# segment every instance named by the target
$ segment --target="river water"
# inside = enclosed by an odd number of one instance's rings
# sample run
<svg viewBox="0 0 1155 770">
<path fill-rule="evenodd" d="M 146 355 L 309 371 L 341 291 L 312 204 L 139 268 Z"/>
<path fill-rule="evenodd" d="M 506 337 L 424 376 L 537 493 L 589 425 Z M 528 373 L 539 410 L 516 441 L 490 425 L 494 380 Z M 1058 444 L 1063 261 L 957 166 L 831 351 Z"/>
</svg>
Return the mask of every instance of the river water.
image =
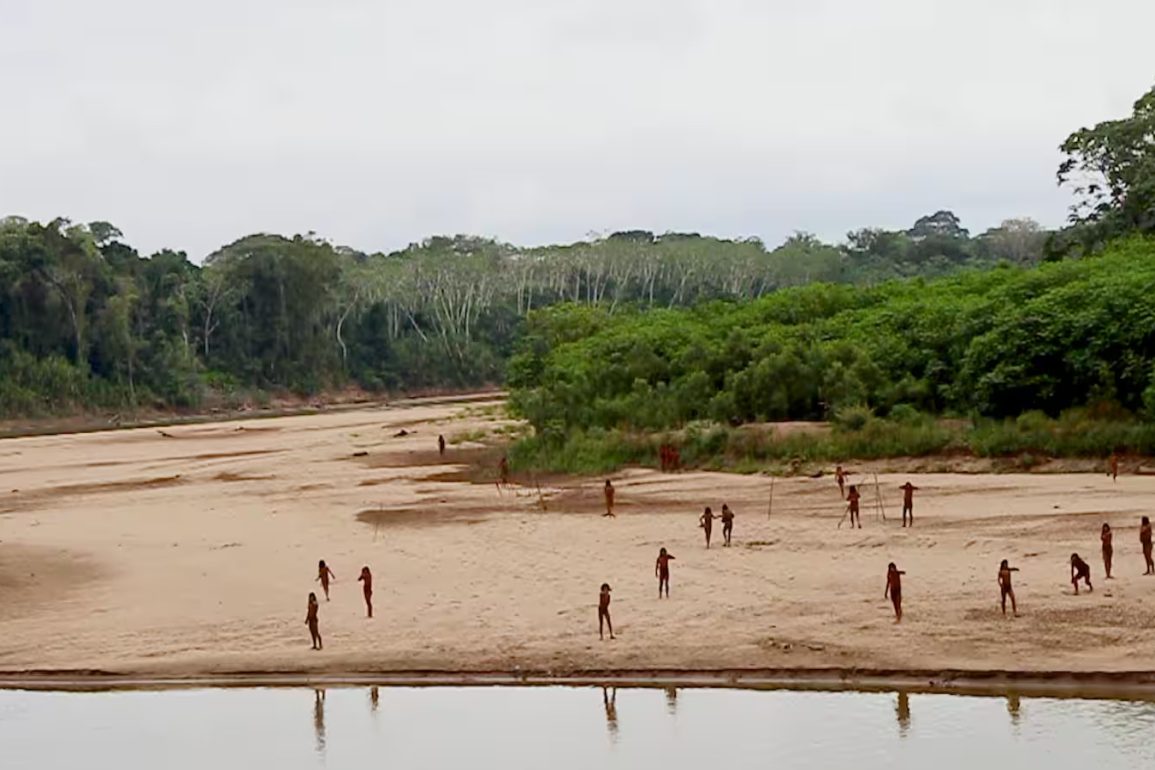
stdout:
<svg viewBox="0 0 1155 770">
<path fill-rule="evenodd" d="M 473 768 L 585 770 L 589 768 L 742 769 L 749 768 L 961 769 L 997 766 L 1059 770 L 1155 769 L 1155 706 L 1154 702 L 849 692 L 531 687 L 454 688 L 330 687 L 325 690 L 306 688 L 125 691 L 86 693 L 0 690 L 0 768 L 119 768 L 302 770 L 306 768 Z"/>
</svg>

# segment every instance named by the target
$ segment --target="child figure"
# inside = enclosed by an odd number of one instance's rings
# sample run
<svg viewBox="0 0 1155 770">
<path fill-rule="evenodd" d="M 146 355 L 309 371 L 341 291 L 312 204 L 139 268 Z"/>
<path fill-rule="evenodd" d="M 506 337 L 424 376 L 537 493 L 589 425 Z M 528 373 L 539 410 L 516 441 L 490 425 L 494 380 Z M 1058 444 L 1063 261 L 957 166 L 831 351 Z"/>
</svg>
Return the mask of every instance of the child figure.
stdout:
<svg viewBox="0 0 1155 770">
<path fill-rule="evenodd" d="M 363 592 L 364 598 L 367 608 L 367 617 L 372 619 L 373 615 L 372 594 L 372 575 L 369 566 L 363 566 L 358 581 L 363 583 Z"/>
<path fill-rule="evenodd" d="M 611 640 L 615 639 L 613 632 L 609 609 L 612 589 L 608 583 L 603 583 L 600 590 L 598 611 L 599 629 L 599 639 L 604 640 L 603 625 L 607 626 L 609 631 Z"/>
<path fill-rule="evenodd" d="M 1010 567 L 1007 559 L 1001 561 L 998 574 L 998 583 L 1000 588 L 1002 613 L 1005 617 L 1007 597 L 1011 600 L 1013 615 L 1017 617 L 1017 606 L 1011 580 L 1011 573 L 1020 569 Z"/>
<path fill-rule="evenodd" d="M 699 521 L 699 525 L 704 531 L 706 546 L 707 550 L 710 546 L 712 531 L 712 521 L 718 517 L 713 514 L 711 508 L 707 506 L 704 512 L 700 517 Z"/>
<path fill-rule="evenodd" d="M 318 576 L 315 580 L 320 582 L 327 601 L 329 601 L 330 585 L 330 580 L 336 581 L 335 575 L 327 566 L 325 560 L 320 560 L 318 566 Z"/>
<path fill-rule="evenodd" d="M 666 598 L 669 598 L 669 581 L 670 577 L 669 566 L 669 561 L 676 559 L 672 555 L 668 554 L 667 549 L 662 547 L 657 558 L 655 568 L 655 574 L 659 580 L 659 598 L 662 598 L 663 587 L 664 585 Z"/>
</svg>

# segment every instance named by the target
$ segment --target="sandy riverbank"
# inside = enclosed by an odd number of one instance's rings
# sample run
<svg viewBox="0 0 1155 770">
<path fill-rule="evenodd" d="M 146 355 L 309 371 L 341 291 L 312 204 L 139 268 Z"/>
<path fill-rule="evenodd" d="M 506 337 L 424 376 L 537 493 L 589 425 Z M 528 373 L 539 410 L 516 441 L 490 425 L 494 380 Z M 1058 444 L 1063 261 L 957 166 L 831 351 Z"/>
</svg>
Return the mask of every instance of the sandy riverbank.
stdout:
<svg viewBox="0 0 1155 770">
<path fill-rule="evenodd" d="M 770 670 L 1035 672 L 1045 679 L 1067 671 L 1113 673 L 1155 670 L 1155 578 L 1144 578 L 1136 526 L 1155 490 L 1155 477 L 1122 476 L 1117 483 L 1099 474 L 1001 475 L 927 474 L 909 477 L 920 488 L 916 529 L 903 531 L 896 522 L 901 475 L 880 476 L 889 522 L 864 505 L 864 530 L 835 529 L 842 510 L 831 479 L 777 480 L 772 518 L 767 517 L 769 480 L 752 476 L 631 471 L 617 478 L 619 517 L 601 518 L 600 479 L 499 491 L 459 465 L 489 458 L 480 444 L 460 443 L 438 459 L 435 436 L 472 437 L 499 424 L 479 405 L 433 404 L 239 422 L 116 432 L 0 440 L 0 623 L 0 673 L 102 671 L 130 677 L 222 676 L 231 674 L 332 675 L 383 672 L 613 672 Z M 311 653 L 302 616 L 320 557 L 338 574 L 331 602 L 321 604 L 325 651 Z M 701 506 L 725 501 L 737 512 L 734 547 L 705 550 L 696 521 Z M 994 574 L 1001 557 L 1023 568 L 1015 577 L 1022 618 L 1001 617 Z M 885 565 L 893 559 L 906 571 L 904 624 L 895 626 L 883 592 Z M 595 607 L 600 582 L 613 584 L 616 641 L 598 642 Z M 1095 593 L 1071 596 L 1066 558 L 1077 550 L 1094 566 Z M 675 555 L 671 600 L 658 602 L 652 562 L 662 544 Z M 1103 581 L 1097 531 L 1104 520 L 1116 528 L 1116 581 Z M 356 576 L 363 563 L 375 570 L 377 618 L 366 620 Z"/>
</svg>

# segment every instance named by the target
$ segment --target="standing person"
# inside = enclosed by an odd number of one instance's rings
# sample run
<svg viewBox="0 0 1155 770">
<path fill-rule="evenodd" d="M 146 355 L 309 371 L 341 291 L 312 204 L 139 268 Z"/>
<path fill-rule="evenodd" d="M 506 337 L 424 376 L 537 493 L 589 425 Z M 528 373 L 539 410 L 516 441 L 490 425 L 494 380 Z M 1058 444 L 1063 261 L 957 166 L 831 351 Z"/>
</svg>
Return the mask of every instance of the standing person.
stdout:
<svg viewBox="0 0 1155 770">
<path fill-rule="evenodd" d="M 335 575 L 327 566 L 326 562 L 322 558 L 318 565 L 318 576 L 315 580 L 320 582 L 327 601 L 329 601 L 330 585 L 330 580 L 335 581 L 336 579 Z"/>
<path fill-rule="evenodd" d="M 857 489 L 856 485 L 850 485 L 847 492 L 848 510 L 850 517 L 850 525 L 853 529 L 857 520 L 857 527 L 861 529 L 861 524 L 859 507 L 860 495 Z"/>
<path fill-rule="evenodd" d="M 655 574 L 659 580 L 659 598 L 661 598 L 664 585 L 666 598 L 669 598 L 669 583 L 670 577 L 669 562 L 676 558 L 668 553 L 666 547 L 661 547 L 657 558 L 655 568 Z"/>
<path fill-rule="evenodd" d="M 699 521 L 699 525 L 704 531 L 707 550 L 710 546 L 712 531 L 712 521 L 718 517 L 713 514 L 711 508 L 707 506 L 704 512 L 700 517 Z"/>
<path fill-rule="evenodd" d="M 613 510 L 615 494 L 615 489 L 610 479 L 606 479 L 604 487 L 604 495 L 606 511 L 603 515 L 603 517 L 616 517 Z"/>
<path fill-rule="evenodd" d="M 1108 461 L 1109 467 L 1108 474 L 1112 477 L 1113 481 L 1117 481 L 1119 461 L 1118 455 L 1116 451 L 1112 451 Z"/>
<path fill-rule="evenodd" d="M 444 457 L 446 450 L 446 441 L 443 435 L 438 435 L 438 448 L 440 457 Z"/>
<path fill-rule="evenodd" d="M 611 640 L 615 639 L 613 632 L 609 609 L 612 589 L 608 583 L 603 583 L 600 590 L 598 610 L 599 632 L 599 639 L 604 640 L 603 625 L 607 627 L 609 631 Z"/>
<path fill-rule="evenodd" d="M 900 623 L 902 618 L 901 595 L 901 576 L 906 573 L 897 569 L 895 563 L 891 562 L 888 566 L 888 570 L 886 586 L 884 593 L 884 598 L 889 597 L 893 604 L 896 616 L 896 623 Z"/>
<path fill-rule="evenodd" d="M 907 517 L 909 513 L 910 526 L 913 527 L 913 492 L 919 489 L 908 481 L 900 487 L 903 493 L 902 526 L 907 527 Z"/>
<path fill-rule="evenodd" d="M 499 462 L 499 470 L 500 486 L 507 486 L 509 482 L 510 470 L 507 456 L 503 455 Z"/>
<path fill-rule="evenodd" d="M 734 514 L 725 502 L 722 507 L 721 517 L 723 528 L 724 546 L 728 548 L 731 544 L 731 537 L 733 526 Z"/>
<path fill-rule="evenodd" d="M 839 488 L 841 498 L 845 499 L 845 489 L 844 489 L 848 474 L 844 470 L 841 465 L 837 465 L 835 471 L 835 478 Z"/>
<path fill-rule="evenodd" d="M 318 650 L 323 649 L 322 638 L 319 632 L 319 622 L 318 618 L 319 604 L 315 593 L 311 592 L 308 597 L 307 611 L 305 622 L 309 630 L 312 641 L 312 650 Z"/>
<path fill-rule="evenodd" d="M 1106 579 L 1113 579 L 1111 574 L 1113 557 L 1113 533 L 1108 523 L 1103 523 L 1101 532 L 1102 554 L 1105 570 Z"/>
<path fill-rule="evenodd" d="M 1155 562 L 1152 558 L 1152 528 L 1148 516 L 1143 516 L 1141 520 L 1140 534 L 1139 536 L 1146 564 L 1146 568 L 1145 575 L 1155 574 Z"/>
<path fill-rule="evenodd" d="M 1000 588 L 1002 612 L 1005 617 L 1006 611 L 1006 602 L 1009 595 L 1011 601 L 1013 614 L 1017 618 L 1017 605 L 1012 585 L 1011 573 L 1020 569 L 1010 567 L 1007 559 L 1001 561 L 998 573 L 998 583 Z"/>
<path fill-rule="evenodd" d="M 372 594 L 372 575 L 369 566 L 363 566 L 358 581 L 363 583 L 363 592 L 364 598 L 367 608 L 367 617 L 372 619 L 373 615 Z"/>
<path fill-rule="evenodd" d="M 1090 569 L 1086 562 L 1081 559 L 1077 553 L 1073 553 L 1070 560 L 1071 570 L 1071 581 L 1074 587 L 1074 592 L 1077 596 L 1079 592 L 1078 581 L 1081 579 L 1085 581 L 1089 592 L 1093 590 L 1090 578 Z"/>
</svg>

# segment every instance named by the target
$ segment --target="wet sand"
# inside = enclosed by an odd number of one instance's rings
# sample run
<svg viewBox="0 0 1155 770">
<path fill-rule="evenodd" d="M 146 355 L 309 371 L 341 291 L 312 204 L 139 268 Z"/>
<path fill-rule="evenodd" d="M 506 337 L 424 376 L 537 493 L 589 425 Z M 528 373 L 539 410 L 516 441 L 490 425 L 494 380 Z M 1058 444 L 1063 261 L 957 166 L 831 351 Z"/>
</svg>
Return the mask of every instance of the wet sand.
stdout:
<svg viewBox="0 0 1155 770">
<path fill-rule="evenodd" d="M 0 674 L 14 680 L 39 671 L 75 680 L 101 671 L 131 680 L 276 674 L 283 676 L 477 672 L 542 677 L 586 672 L 637 677 L 700 671 L 723 682 L 743 675 L 858 676 L 997 678 L 1004 672 L 1034 673 L 1040 681 L 1101 672 L 1109 683 L 1127 672 L 1150 671 L 1155 650 L 1155 578 L 1144 577 L 1136 526 L 1155 490 L 1155 477 L 1123 476 L 1115 483 L 1101 474 L 993 475 L 931 474 L 908 476 L 919 487 L 914 530 L 899 528 L 900 485 L 908 475 L 879 475 L 887 521 L 873 507 L 873 476 L 863 502 L 863 530 L 836 529 L 843 508 L 832 479 L 777 479 L 769 518 L 769 479 L 760 476 L 632 471 L 617 476 L 618 518 L 601 518 L 601 479 L 530 482 L 502 491 L 470 465 L 494 466 L 497 454 L 475 440 L 503 425 L 484 405 L 430 404 L 273 419 L 0 441 L 0 622 Z M 337 572 L 331 602 L 321 602 L 322 652 L 311 652 L 303 613 L 321 557 Z M 734 547 L 722 549 L 720 523 L 708 552 L 696 523 L 702 506 L 724 502 L 736 511 Z M 1023 569 L 1014 576 L 1022 618 L 1001 617 L 995 576 L 1002 557 Z M 904 570 L 904 622 L 897 626 L 883 593 L 886 562 L 894 560 Z M 616 641 L 597 640 L 597 586 L 612 583 Z M 1067 558 L 1076 550 L 1092 565 L 1095 592 L 1071 595 Z M 660 545 L 673 552 L 671 599 L 658 601 L 652 564 Z M 1097 534 L 1103 520 L 1115 527 L 1115 580 L 1104 581 Z M 366 620 L 357 575 L 364 563 L 374 569 L 376 618 Z M 442 461 L 436 450 L 437 433 L 458 442 Z"/>
</svg>

